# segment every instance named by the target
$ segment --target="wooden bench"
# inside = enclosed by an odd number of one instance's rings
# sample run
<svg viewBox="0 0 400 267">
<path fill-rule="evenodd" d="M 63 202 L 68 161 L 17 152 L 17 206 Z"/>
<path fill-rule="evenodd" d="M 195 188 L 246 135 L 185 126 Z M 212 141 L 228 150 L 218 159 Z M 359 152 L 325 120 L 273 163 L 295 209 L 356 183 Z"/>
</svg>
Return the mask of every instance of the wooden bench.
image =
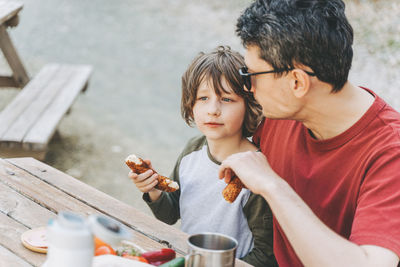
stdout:
<svg viewBox="0 0 400 267">
<path fill-rule="evenodd" d="M 80 92 L 84 91 L 87 87 L 88 82 L 92 69 L 90 66 L 82 65 L 71 65 L 49 64 L 44 67 L 0 113 L 0 157 L 11 157 L 28 156 L 43 160 L 47 151 L 48 144 L 55 132 L 58 124 L 63 117 L 68 111 Z"/>
</svg>

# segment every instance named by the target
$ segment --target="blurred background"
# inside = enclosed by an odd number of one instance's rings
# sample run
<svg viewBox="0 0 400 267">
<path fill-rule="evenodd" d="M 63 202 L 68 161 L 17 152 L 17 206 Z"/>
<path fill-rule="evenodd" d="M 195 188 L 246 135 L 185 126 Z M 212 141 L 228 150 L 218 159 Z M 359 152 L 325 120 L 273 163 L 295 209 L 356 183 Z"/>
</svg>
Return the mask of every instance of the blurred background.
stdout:
<svg viewBox="0 0 400 267">
<path fill-rule="evenodd" d="M 192 59 L 199 51 L 208 51 L 219 45 L 228 45 L 237 50 L 244 51 L 235 33 L 236 19 L 251 1 L 245 0 L 216 1 L 210 0 L 150 0 L 146 1 L 128 0 L 23 0 L 24 7 L 20 14 L 20 24 L 15 28 L 9 29 L 9 33 L 30 76 L 34 76 L 44 65 L 51 62 L 81 64 L 91 64 L 94 69 L 87 92 L 79 96 L 69 115 L 64 117 L 59 126 L 60 135 L 52 140 L 45 162 L 147 213 L 151 213 L 141 199 L 141 194 L 127 176 L 129 170 L 124 163 L 125 156 L 133 154 L 152 160 L 153 166 L 160 174 L 169 175 L 174 166 L 176 158 L 188 139 L 198 133 L 196 129 L 188 127 L 180 117 L 180 90 L 181 76 Z M 400 110 L 400 93 L 398 87 L 400 80 L 400 4 L 398 0 L 364 1 L 347 0 L 347 15 L 355 31 L 354 61 L 350 76 L 354 84 L 371 88 L 398 110 Z M 4 108 L 19 91 L 14 89 L 0 89 L 0 110 Z M 10 72 L 3 56 L 0 65 L 0 72 Z"/>
</svg>

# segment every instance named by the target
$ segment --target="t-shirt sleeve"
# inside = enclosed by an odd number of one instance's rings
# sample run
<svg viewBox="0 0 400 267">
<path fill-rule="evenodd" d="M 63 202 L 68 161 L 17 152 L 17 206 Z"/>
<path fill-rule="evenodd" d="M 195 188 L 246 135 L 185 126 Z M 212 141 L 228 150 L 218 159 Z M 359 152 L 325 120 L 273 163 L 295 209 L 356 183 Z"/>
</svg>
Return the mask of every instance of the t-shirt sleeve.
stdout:
<svg viewBox="0 0 400 267">
<path fill-rule="evenodd" d="M 390 148 L 376 156 L 369 168 L 360 189 L 357 205 L 350 238 L 351 241 L 360 245 L 374 245 L 386 248 L 394 252 L 400 257 L 400 145 Z"/>
</svg>

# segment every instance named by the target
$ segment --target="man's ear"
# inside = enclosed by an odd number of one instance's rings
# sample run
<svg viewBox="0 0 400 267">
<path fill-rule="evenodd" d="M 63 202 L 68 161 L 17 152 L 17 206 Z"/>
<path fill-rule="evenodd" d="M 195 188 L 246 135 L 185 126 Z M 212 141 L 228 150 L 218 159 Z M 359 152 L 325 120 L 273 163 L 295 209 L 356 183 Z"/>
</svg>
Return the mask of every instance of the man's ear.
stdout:
<svg viewBox="0 0 400 267">
<path fill-rule="evenodd" d="M 310 88 L 310 79 L 309 75 L 302 70 L 300 69 L 295 69 L 291 71 L 291 79 L 292 77 L 291 83 L 291 87 L 293 94 L 295 97 L 300 98 L 304 97 L 308 92 Z"/>
</svg>

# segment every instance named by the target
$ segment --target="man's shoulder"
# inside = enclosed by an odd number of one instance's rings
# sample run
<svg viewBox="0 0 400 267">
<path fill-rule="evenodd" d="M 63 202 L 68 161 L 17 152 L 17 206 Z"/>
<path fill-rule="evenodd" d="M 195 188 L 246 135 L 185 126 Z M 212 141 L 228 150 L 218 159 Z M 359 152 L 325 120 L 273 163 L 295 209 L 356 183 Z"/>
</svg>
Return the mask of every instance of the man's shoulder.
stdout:
<svg viewBox="0 0 400 267">
<path fill-rule="evenodd" d="M 382 137 L 382 136 L 391 137 L 392 140 L 400 142 L 400 113 L 387 103 L 383 99 L 376 95 L 376 100 L 374 104 L 376 108 L 375 109 L 375 113 L 376 117 L 375 119 L 375 123 L 371 123 L 369 126 L 374 129 L 371 129 L 376 132 L 376 135 Z"/>
</svg>

